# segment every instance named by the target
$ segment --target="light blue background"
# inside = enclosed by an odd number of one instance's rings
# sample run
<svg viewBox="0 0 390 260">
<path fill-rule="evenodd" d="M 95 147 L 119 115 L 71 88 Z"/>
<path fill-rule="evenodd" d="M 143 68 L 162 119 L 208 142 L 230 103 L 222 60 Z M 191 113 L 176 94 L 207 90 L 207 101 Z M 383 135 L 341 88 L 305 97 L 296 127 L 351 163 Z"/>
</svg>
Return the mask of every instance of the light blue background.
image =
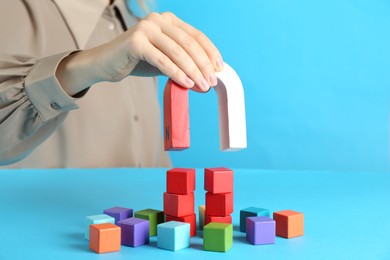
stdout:
<svg viewBox="0 0 390 260">
<path fill-rule="evenodd" d="M 84 260 L 88 259 L 107 260 L 152 259 L 171 260 L 196 259 L 203 260 L 236 259 L 340 260 L 353 259 L 386 260 L 390 259 L 390 223 L 388 219 L 390 208 L 388 204 L 390 196 L 389 183 L 390 177 L 389 173 L 365 172 L 349 172 L 293 171 L 233 169 L 234 177 L 233 247 L 226 253 L 203 251 L 203 232 L 197 229 L 197 236 L 190 239 L 190 248 L 173 252 L 157 248 L 157 237 L 151 237 L 149 245 L 134 248 L 123 246 L 119 252 L 98 255 L 89 249 L 88 241 L 84 237 L 84 222 L 85 216 L 101 214 L 103 210 L 115 206 L 129 207 L 136 211 L 148 208 L 163 209 L 163 194 L 165 190 L 166 169 L 116 169 L 64 169 L 28 170 L 4 170 L 0 172 L 0 260 Z M 253 246 L 246 241 L 245 233 L 239 232 L 239 218 L 240 210 L 252 206 L 269 209 L 271 217 L 274 212 L 289 209 L 304 213 L 304 236 L 288 239 L 277 237 L 274 244 Z M 198 206 L 205 204 L 203 169 L 196 169 L 195 212 L 198 213 Z"/>
<path fill-rule="evenodd" d="M 171 152 L 174 166 L 208 167 L 219 165 L 230 167 L 324 170 L 385 171 L 389 169 L 389 112 L 390 68 L 390 1 L 328 0 L 324 1 L 298 0 L 239 1 L 227 0 L 212 1 L 206 0 L 189 1 L 177 0 L 157 1 L 157 11 L 170 11 L 207 34 L 219 48 L 225 60 L 236 70 L 244 84 L 246 97 L 248 149 L 237 153 L 220 153 L 219 148 L 219 139 L 216 95 L 214 91 L 204 95 L 190 92 L 191 148 L 183 152 Z M 164 85 L 167 78 L 160 78 L 160 85 Z"/>
</svg>

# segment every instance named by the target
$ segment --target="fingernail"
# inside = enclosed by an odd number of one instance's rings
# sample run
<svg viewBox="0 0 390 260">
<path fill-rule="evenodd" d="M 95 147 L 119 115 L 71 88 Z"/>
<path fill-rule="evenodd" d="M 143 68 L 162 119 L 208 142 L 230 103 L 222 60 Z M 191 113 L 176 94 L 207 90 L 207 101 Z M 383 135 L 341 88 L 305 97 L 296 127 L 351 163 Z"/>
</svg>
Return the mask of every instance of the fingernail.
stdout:
<svg viewBox="0 0 390 260">
<path fill-rule="evenodd" d="M 195 83 L 190 78 L 186 77 L 185 79 L 186 87 L 191 88 L 193 87 Z"/>
<path fill-rule="evenodd" d="M 202 90 L 207 91 L 209 88 L 210 87 L 208 83 L 205 78 L 202 78 L 200 82 L 200 83 Z"/>
<path fill-rule="evenodd" d="M 217 80 L 215 72 L 214 74 L 213 72 L 210 76 L 210 82 L 212 86 L 216 86 L 217 84 Z"/>
<path fill-rule="evenodd" d="M 224 67 L 223 64 L 222 60 L 220 59 L 219 59 L 215 62 L 216 68 L 218 71 L 222 71 Z"/>
</svg>

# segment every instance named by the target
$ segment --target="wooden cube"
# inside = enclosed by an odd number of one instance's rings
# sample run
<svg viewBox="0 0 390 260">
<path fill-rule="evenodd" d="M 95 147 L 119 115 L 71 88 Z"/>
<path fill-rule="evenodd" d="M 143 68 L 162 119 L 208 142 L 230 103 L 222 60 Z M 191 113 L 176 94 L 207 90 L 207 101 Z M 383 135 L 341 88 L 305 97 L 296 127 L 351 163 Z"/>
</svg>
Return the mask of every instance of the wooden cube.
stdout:
<svg viewBox="0 0 390 260">
<path fill-rule="evenodd" d="M 190 224 L 181 222 L 174 221 L 170 221 L 158 225 L 157 228 L 158 229 L 157 236 L 157 246 L 160 248 L 172 251 L 176 251 L 184 248 L 189 247 L 190 241 Z"/>
<path fill-rule="evenodd" d="M 179 194 L 173 194 L 165 192 L 164 195 L 164 213 L 171 216 L 178 217 L 188 216 L 189 215 L 194 214 L 194 193 L 187 194 L 183 195 Z"/>
<path fill-rule="evenodd" d="M 216 223 L 212 222 L 204 226 L 203 233 L 203 249 L 209 251 L 224 252 L 228 251 L 232 247 L 233 241 L 233 225 L 225 223 Z"/>
<path fill-rule="evenodd" d="M 164 222 L 164 212 L 159 210 L 151 209 L 144 209 L 146 210 L 141 210 L 134 213 L 134 217 L 143 219 L 148 220 L 150 225 L 149 228 L 149 235 L 151 236 L 155 236 L 157 233 L 157 225 Z"/>
<path fill-rule="evenodd" d="M 196 214 L 191 214 L 191 215 L 180 217 L 176 217 L 168 215 L 166 215 L 165 221 L 167 222 L 171 221 L 175 221 L 182 222 L 190 224 L 190 235 L 191 237 L 196 235 Z"/>
<path fill-rule="evenodd" d="M 90 225 L 90 241 L 89 245 L 91 250 L 95 251 L 97 253 L 102 253 L 118 251 L 120 250 L 121 240 L 121 228 L 111 223 L 104 223 L 102 224 L 96 224 Z"/>
<path fill-rule="evenodd" d="M 269 211 L 270 210 L 261 208 L 255 207 L 250 207 L 240 210 L 240 231 L 242 232 L 246 232 L 246 219 L 247 217 L 262 216 L 268 216 L 269 218 Z"/>
<path fill-rule="evenodd" d="M 117 224 L 117 222 L 123 219 L 125 219 L 133 217 L 133 211 L 131 208 L 117 207 L 113 207 L 103 211 L 103 213 L 112 217 L 115 219 L 115 224 Z"/>
<path fill-rule="evenodd" d="M 100 215 L 95 215 L 87 216 L 85 219 L 85 239 L 89 240 L 90 229 L 90 225 L 95 224 L 110 223 L 115 224 L 115 219 L 112 217 L 105 214 L 98 214 Z"/>
<path fill-rule="evenodd" d="M 209 224 L 211 222 L 222 223 L 226 223 L 231 224 L 232 222 L 232 217 L 230 215 L 226 216 L 211 216 L 206 214 L 205 217 L 205 225 Z"/>
<path fill-rule="evenodd" d="M 195 191 L 195 169 L 189 168 L 174 168 L 167 171 L 166 180 L 166 188 L 168 193 L 175 194 L 189 194 Z"/>
<path fill-rule="evenodd" d="M 273 218 L 276 222 L 276 235 L 282 237 L 287 238 L 291 238 L 299 236 L 303 236 L 304 232 L 304 217 L 303 213 L 298 212 L 291 210 L 281 210 L 283 211 L 274 212 L 273 214 Z"/>
<path fill-rule="evenodd" d="M 247 228 L 246 237 L 247 241 L 254 245 L 271 244 L 275 243 L 275 220 L 272 219 L 267 216 L 263 216 L 257 217 L 258 216 L 254 217 L 250 217 L 246 218 L 246 222 L 247 222 L 246 226 Z"/>
<path fill-rule="evenodd" d="M 204 223 L 205 217 L 205 205 L 202 205 L 198 207 L 199 223 L 200 230 L 201 229 L 203 229 L 204 225 L 205 221 Z"/>
<path fill-rule="evenodd" d="M 121 228 L 121 244 L 127 246 L 135 247 L 147 244 L 149 244 L 149 231 L 150 225 L 148 220 L 137 218 L 127 218 L 129 219 L 125 219 L 118 221 L 117 225 Z"/>
<path fill-rule="evenodd" d="M 213 194 L 215 193 L 207 192 L 206 195 L 206 215 L 215 216 L 220 216 L 222 217 L 230 215 L 233 211 L 233 193 Z"/>
<path fill-rule="evenodd" d="M 229 169 L 225 168 L 206 168 L 204 171 L 204 189 L 209 192 L 216 194 L 223 193 L 229 193 L 233 192 L 233 171 Z"/>
</svg>

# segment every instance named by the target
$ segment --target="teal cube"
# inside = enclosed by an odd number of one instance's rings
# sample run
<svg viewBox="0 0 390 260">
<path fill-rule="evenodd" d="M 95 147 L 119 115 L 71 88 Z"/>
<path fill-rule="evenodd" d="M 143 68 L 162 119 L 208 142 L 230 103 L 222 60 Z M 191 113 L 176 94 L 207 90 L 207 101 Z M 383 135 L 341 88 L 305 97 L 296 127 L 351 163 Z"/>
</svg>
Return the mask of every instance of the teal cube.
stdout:
<svg viewBox="0 0 390 260">
<path fill-rule="evenodd" d="M 157 225 L 157 246 L 160 248 L 172 251 L 176 251 L 185 248 L 189 247 L 190 241 L 190 224 L 188 223 L 173 221 L 168 222 Z"/>
<path fill-rule="evenodd" d="M 203 227 L 203 248 L 207 251 L 224 252 L 228 251 L 232 247 L 233 241 L 233 224 L 212 222 Z"/>
<path fill-rule="evenodd" d="M 105 214 L 98 214 L 100 215 L 95 215 L 87 216 L 85 219 L 85 237 L 88 241 L 89 239 L 89 237 L 90 225 L 94 224 L 111 223 L 115 224 L 115 219 L 112 217 Z"/>
<path fill-rule="evenodd" d="M 254 217 L 265 216 L 269 217 L 270 215 L 269 211 L 270 210 L 261 208 L 253 207 L 249 207 L 240 211 L 240 231 L 246 233 L 246 218 L 249 217 Z"/>
</svg>

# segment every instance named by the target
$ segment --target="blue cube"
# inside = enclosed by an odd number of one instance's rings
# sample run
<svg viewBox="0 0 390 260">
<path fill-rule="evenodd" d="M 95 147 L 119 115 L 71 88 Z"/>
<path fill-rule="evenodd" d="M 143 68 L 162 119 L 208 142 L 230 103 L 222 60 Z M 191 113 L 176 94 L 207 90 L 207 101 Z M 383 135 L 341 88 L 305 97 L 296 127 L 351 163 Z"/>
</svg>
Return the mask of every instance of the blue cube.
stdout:
<svg viewBox="0 0 390 260">
<path fill-rule="evenodd" d="M 189 247 L 190 241 L 190 224 L 188 223 L 173 221 L 168 222 L 157 225 L 157 246 L 160 248 L 172 251 L 176 251 L 185 248 Z"/>
<path fill-rule="evenodd" d="M 94 224 L 111 223 L 115 224 L 115 219 L 112 217 L 105 214 L 101 214 L 99 215 L 95 215 L 87 216 L 85 219 L 85 237 L 88 241 L 89 239 L 90 225 Z"/>
<path fill-rule="evenodd" d="M 247 241 L 254 245 L 272 244 L 275 243 L 276 221 L 266 216 L 261 216 L 259 217 L 248 217 L 246 220 L 246 225 L 247 229 L 246 236 Z"/>
<path fill-rule="evenodd" d="M 249 207 L 240 211 L 240 231 L 242 232 L 246 232 L 246 219 L 247 217 L 258 216 L 270 216 L 269 210 L 267 209 L 260 208 L 254 207 Z"/>
</svg>

